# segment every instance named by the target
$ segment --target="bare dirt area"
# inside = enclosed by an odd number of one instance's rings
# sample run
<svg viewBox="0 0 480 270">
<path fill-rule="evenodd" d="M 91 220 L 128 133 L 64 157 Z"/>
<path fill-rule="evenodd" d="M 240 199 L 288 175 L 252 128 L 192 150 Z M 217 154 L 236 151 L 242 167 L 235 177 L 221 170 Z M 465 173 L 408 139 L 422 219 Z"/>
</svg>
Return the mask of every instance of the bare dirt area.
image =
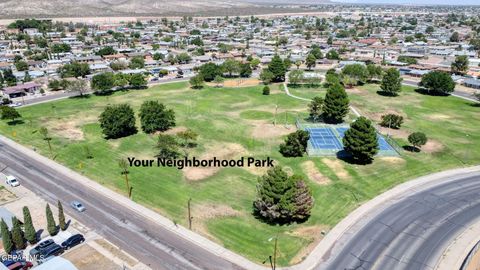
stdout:
<svg viewBox="0 0 480 270">
<path fill-rule="evenodd" d="M 391 129 L 383 127 L 379 127 L 378 130 L 381 134 L 388 135 L 393 136 L 391 137 L 406 139 L 409 135 L 410 134 L 408 131 L 401 129 Z"/>
<path fill-rule="evenodd" d="M 328 177 L 324 176 L 318 169 L 313 161 L 307 161 L 301 164 L 301 165 L 305 173 L 310 180 L 320 185 L 326 185 L 330 183 L 331 181 Z"/>
<path fill-rule="evenodd" d="M 223 84 L 224 87 L 245 87 L 256 86 L 260 84 L 261 82 L 260 80 L 253 78 L 248 78 L 246 79 L 242 79 L 226 80 Z"/>
<path fill-rule="evenodd" d="M 227 205 L 209 204 L 199 204 L 194 206 L 192 210 L 193 224 L 192 228 L 196 231 L 208 236 L 211 240 L 217 240 L 214 236 L 210 234 L 207 227 L 205 223 L 209 220 L 212 219 L 227 217 L 232 217 L 239 216 L 241 213 L 238 211 Z"/>
<path fill-rule="evenodd" d="M 438 113 L 436 114 L 430 114 L 426 116 L 429 119 L 436 121 L 441 120 L 439 121 L 445 120 L 452 119 L 452 117 L 448 115 Z"/>
<path fill-rule="evenodd" d="M 444 149 L 444 145 L 439 142 L 440 141 L 432 140 L 428 140 L 426 144 L 425 145 L 421 147 L 421 150 L 426 153 L 434 153 L 442 151 Z"/>
<path fill-rule="evenodd" d="M 271 123 L 263 121 L 257 121 L 257 122 L 253 124 L 253 128 L 251 133 L 252 137 L 259 139 L 263 139 L 276 138 L 289 134 L 296 131 L 296 128 L 293 127 L 287 128 L 283 125 L 278 124 L 275 126 Z"/>
<path fill-rule="evenodd" d="M 247 153 L 247 152 L 242 145 L 233 143 L 220 143 L 209 148 L 205 154 L 201 155 L 199 159 L 204 160 L 209 160 L 215 157 L 220 160 L 227 159 L 231 159 L 238 158 Z M 190 181 L 197 181 L 205 179 L 217 173 L 221 168 L 217 167 L 188 167 L 183 169 L 183 173 L 185 178 Z"/>
<path fill-rule="evenodd" d="M 178 133 L 186 131 L 189 128 L 182 126 L 178 126 L 180 127 L 175 127 L 168 130 L 164 132 L 158 133 L 156 134 L 161 134 L 174 135 L 178 134 Z"/>
<path fill-rule="evenodd" d="M 310 254 L 323 238 L 322 232 L 326 232 L 328 230 L 328 226 L 319 225 L 315 226 L 304 227 L 294 230 L 291 234 L 295 236 L 301 237 L 307 239 L 311 242 L 300 251 L 290 262 L 290 264 L 297 264 L 301 262 L 304 258 Z"/>
<path fill-rule="evenodd" d="M 85 270 L 99 270 L 97 269 L 106 270 L 120 270 L 121 268 L 106 257 L 88 245 L 83 245 L 67 253 L 63 256 L 74 264 L 78 269 Z"/>
<path fill-rule="evenodd" d="M 351 177 L 349 173 L 345 169 L 343 165 L 340 160 L 334 159 L 336 160 L 325 158 L 324 159 L 323 157 L 322 162 L 330 168 L 340 179 L 345 180 L 350 179 Z"/>
<path fill-rule="evenodd" d="M 395 110 L 390 109 L 382 112 L 378 112 L 374 113 L 370 112 L 362 112 L 370 119 L 371 119 L 376 122 L 381 122 L 382 118 L 383 115 L 392 114 L 400 115 L 401 116 L 405 119 L 406 119 L 406 115 L 402 113 Z"/>
<path fill-rule="evenodd" d="M 0 205 L 2 205 L 6 203 L 8 203 L 16 199 L 16 196 L 8 190 L 4 188 L 1 188 L 0 191 Z"/>
<path fill-rule="evenodd" d="M 347 88 L 345 89 L 348 94 L 350 94 L 365 95 L 369 93 L 367 91 L 363 91 L 357 88 L 353 87 L 354 88 Z"/>
<path fill-rule="evenodd" d="M 379 160 L 387 162 L 391 164 L 402 164 L 406 163 L 405 159 L 398 157 L 380 157 Z"/>
<path fill-rule="evenodd" d="M 45 120 L 45 124 L 48 130 L 52 133 L 64 138 L 75 141 L 79 141 L 84 140 L 84 134 L 81 128 L 84 124 L 93 123 L 98 119 L 94 116 L 80 116 L 76 116 L 78 117 L 67 119 L 49 119 Z"/>
</svg>

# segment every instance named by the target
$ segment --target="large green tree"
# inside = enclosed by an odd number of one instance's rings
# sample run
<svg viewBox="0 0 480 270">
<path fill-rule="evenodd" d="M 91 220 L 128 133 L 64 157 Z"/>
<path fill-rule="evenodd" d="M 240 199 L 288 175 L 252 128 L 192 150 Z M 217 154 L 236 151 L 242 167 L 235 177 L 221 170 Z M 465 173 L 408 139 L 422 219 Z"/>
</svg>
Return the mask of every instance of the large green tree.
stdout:
<svg viewBox="0 0 480 270">
<path fill-rule="evenodd" d="M 141 123 L 141 129 L 146 133 L 152 133 L 158 131 L 165 131 L 176 125 L 175 124 L 175 114 L 173 110 L 166 108 L 164 104 L 162 104 L 157 101 L 145 101 L 141 106 L 139 115 Z"/>
<path fill-rule="evenodd" d="M 342 70 L 342 78 L 344 78 L 344 85 L 347 86 L 353 86 L 366 83 L 369 77 L 369 74 L 366 66 L 361 64 L 349 64 L 351 65 L 346 65 Z"/>
<path fill-rule="evenodd" d="M 354 161 L 362 164 L 369 163 L 373 160 L 374 156 L 378 153 L 379 147 L 377 138 L 377 134 L 375 129 L 372 125 L 371 121 L 361 115 L 356 121 L 351 124 L 350 128 L 346 131 L 343 139 L 344 149 L 346 152 L 350 154 Z"/>
<path fill-rule="evenodd" d="M 287 70 L 287 69 L 284 64 L 284 63 L 278 54 L 275 54 L 268 66 L 268 70 L 273 74 L 273 82 L 281 82 L 285 81 L 285 77 Z"/>
<path fill-rule="evenodd" d="M 65 231 L 67 228 L 65 217 L 64 213 L 63 206 L 59 200 L 58 200 L 57 204 L 58 208 L 58 214 L 59 226 L 62 231 Z"/>
<path fill-rule="evenodd" d="M 382 79 L 380 88 L 381 88 L 383 92 L 387 94 L 392 96 L 396 96 L 401 91 L 403 79 L 401 77 L 399 71 L 395 68 L 389 68 L 385 73 Z"/>
<path fill-rule="evenodd" d="M 7 224 L 6 223 L 3 219 L 1 219 L 0 224 L 0 231 L 2 239 L 3 247 L 6 253 L 9 254 L 14 250 L 14 244 L 12 240 L 12 236 Z"/>
<path fill-rule="evenodd" d="M 259 178 L 257 186 L 257 193 L 256 198 L 253 204 L 255 214 L 268 222 L 282 224 L 305 220 L 310 216 L 310 212 L 313 205 L 313 198 L 310 190 L 301 177 L 297 176 L 293 176 L 289 177 L 280 165 L 268 170 L 266 174 Z"/>
<path fill-rule="evenodd" d="M 294 70 L 290 72 L 288 76 L 289 83 L 295 86 L 296 86 L 302 82 L 304 78 L 304 72 L 301 70 Z"/>
<path fill-rule="evenodd" d="M 199 67 L 199 73 L 206 82 L 210 82 L 214 80 L 216 76 L 222 76 L 222 71 L 221 67 L 215 64 L 210 62 L 211 63 L 207 63 Z"/>
<path fill-rule="evenodd" d="M 7 106 L 0 106 L 1 119 L 9 120 L 12 122 L 14 122 L 16 118 L 21 118 L 21 116 L 15 108 Z"/>
<path fill-rule="evenodd" d="M 458 57 L 457 55 L 453 63 L 452 61 L 451 68 L 452 72 L 458 74 L 464 74 L 467 70 L 468 72 L 469 64 L 468 56 L 464 55 L 459 55 Z"/>
<path fill-rule="evenodd" d="M 91 86 L 95 91 L 96 92 L 101 94 L 107 92 L 111 91 L 115 85 L 115 77 L 113 73 L 109 72 L 105 72 L 105 73 L 98 74 L 92 77 Z"/>
<path fill-rule="evenodd" d="M 424 75 L 423 75 L 419 85 L 424 88 L 430 93 L 434 94 L 447 95 L 453 92 L 455 88 L 455 83 L 451 77 L 449 73 L 444 72 L 440 71 L 432 71 Z"/>
<path fill-rule="evenodd" d="M 26 239 L 29 243 L 34 244 L 37 242 L 37 234 L 33 224 L 30 212 L 28 207 L 24 205 L 23 210 L 23 220 L 24 224 L 25 236 Z"/>
<path fill-rule="evenodd" d="M 115 105 L 107 106 L 100 116 L 99 120 L 102 131 L 106 138 L 113 139 L 128 136 L 136 133 L 137 131 L 135 124 L 135 116 L 133 111 L 128 104 L 121 104 Z"/>
<path fill-rule="evenodd" d="M 349 108 L 349 99 L 344 87 L 339 84 L 334 84 L 329 87 L 326 94 L 324 102 L 323 111 L 324 120 L 329 123 L 339 123 L 343 122 L 343 118 L 348 114 Z"/>
<path fill-rule="evenodd" d="M 415 151 L 419 151 L 421 146 L 422 146 L 426 144 L 428 140 L 425 134 L 421 132 L 414 132 L 409 135 L 408 138 L 409 143 L 411 143 Z"/>
<path fill-rule="evenodd" d="M 302 157 L 306 152 L 308 141 L 310 138 L 309 132 L 301 130 L 297 130 L 297 131 L 290 134 L 286 138 L 284 143 L 280 145 L 280 152 L 283 156 L 288 157 Z"/>
<path fill-rule="evenodd" d="M 54 219 L 53 214 L 49 205 L 50 204 L 47 204 L 46 209 L 47 226 L 47 230 L 51 236 L 53 236 L 57 234 L 58 232 L 57 226 Z"/>
<path fill-rule="evenodd" d="M 318 96 L 313 98 L 309 105 L 309 115 L 310 117 L 314 122 L 321 118 L 323 111 L 324 100 L 322 97 L 318 97 Z"/>
<path fill-rule="evenodd" d="M 72 63 L 63 65 L 63 66 L 59 68 L 58 72 L 59 72 L 62 78 L 71 77 L 85 77 L 91 73 L 91 71 L 89 65 L 85 63 L 73 62 Z"/>
<path fill-rule="evenodd" d="M 16 250 L 20 250 L 24 249 L 26 245 L 23 231 L 22 230 L 19 220 L 15 217 L 12 217 L 12 239 Z"/>
</svg>

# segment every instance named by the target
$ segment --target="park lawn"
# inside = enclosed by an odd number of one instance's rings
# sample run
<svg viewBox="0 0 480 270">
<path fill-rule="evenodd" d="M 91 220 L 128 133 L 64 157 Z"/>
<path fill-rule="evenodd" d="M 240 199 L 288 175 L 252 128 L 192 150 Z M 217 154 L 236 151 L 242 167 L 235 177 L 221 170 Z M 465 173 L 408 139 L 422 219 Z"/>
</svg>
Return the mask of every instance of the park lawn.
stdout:
<svg viewBox="0 0 480 270">
<path fill-rule="evenodd" d="M 278 234 L 279 252 L 278 263 L 283 266 L 300 261 L 306 254 L 306 246 L 319 241 L 322 231 L 332 227 L 359 205 L 401 182 L 426 174 L 451 168 L 473 165 L 480 160 L 480 127 L 471 124 L 480 118 L 479 108 L 463 100 L 452 97 L 437 97 L 421 95 L 406 86 L 399 97 L 392 98 L 377 95 L 377 85 L 367 85 L 349 93 L 353 105 L 363 114 L 375 119 L 385 111 L 397 111 L 405 116 L 404 132 L 421 131 L 437 143 L 426 152 L 416 153 L 402 152 L 402 158 L 377 158 L 373 164 L 365 166 L 354 165 L 332 158 L 284 158 L 278 152 L 278 146 L 285 135 L 295 130 L 294 125 L 296 117 L 305 117 L 308 102 L 289 97 L 284 93 L 281 85 L 272 85 L 272 95 L 262 96 L 262 86 L 235 88 L 221 88 L 207 87 L 202 90 L 190 90 L 186 83 L 173 83 L 153 87 L 149 89 L 118 92 L 110 96 L 91 96 L 87 98 L 73 98 L 18 109 L 25 123 L 12 126 L 0 121 L 0 132 L 27 146 L 34 147 L 41 153 L 125 195 L 124 181 L 118 166 L 118 159 L 126 157 L 152 159 L 155 154 L 155 135 L 147 135 L 141 132 L 126 138 L 111 140 L 104 140 L 97 119 L 107 104 L 129 103 L 136 113 L 144 100 L 158 100 L 176 111 L 177 126 L 190 128 L 199 134 L 198 147 L 187 150 L 190 155 L 203 156 L 222 155 L 226 158 L 236 158 L 240 156 L 270 157 L 290 172 L 302 175 L 307 179 L 316 201 L 310 218 L 306 223 L 286 226 L 270 226 L 256 219 L 251 215 L 257 177 L 266 171 L 262 169 L 227 168 L 208 174 L 202 179 L 188 179 L 185 172 L 174 168 L 130 168 L 130 182 L 133 187 L 133 200 L 148 206 L 182 225 L 187 225 L 187 200 L 192 197 L 193 229 L 260 264 L 273 254 L 273 241 L 267 241 Z M 37 132 L 40 126 L 48 126 L 52 138 L 53 154 L 49 153 L 47 144 Z M 312 97 L 324 93 L 323 89 L 294 89 L 289 91 L 301 97 Z M 406 144 L 405 133 L 392 137 L 402 146 Z M 86 159 L 87 150 L 93 154 L 93 159 Z M 325 182 L 312 176 L 316 172 Z"/>
</svg>

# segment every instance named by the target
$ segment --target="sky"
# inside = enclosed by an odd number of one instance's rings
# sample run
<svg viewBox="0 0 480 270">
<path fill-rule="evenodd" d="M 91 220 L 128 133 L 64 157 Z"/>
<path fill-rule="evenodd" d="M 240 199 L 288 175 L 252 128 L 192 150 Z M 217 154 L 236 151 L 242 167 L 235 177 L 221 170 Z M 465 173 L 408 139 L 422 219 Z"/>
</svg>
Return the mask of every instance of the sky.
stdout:
<svg viewBox="0 0 480 270">
<path fill-rule="evenodd" d="M 405 4 L 428 5 L 480 5 L 480 0 L 333 0 L 331 1 L 337 2 L 360 3 L 372 3 L 393 4 Z"/>
</svg>

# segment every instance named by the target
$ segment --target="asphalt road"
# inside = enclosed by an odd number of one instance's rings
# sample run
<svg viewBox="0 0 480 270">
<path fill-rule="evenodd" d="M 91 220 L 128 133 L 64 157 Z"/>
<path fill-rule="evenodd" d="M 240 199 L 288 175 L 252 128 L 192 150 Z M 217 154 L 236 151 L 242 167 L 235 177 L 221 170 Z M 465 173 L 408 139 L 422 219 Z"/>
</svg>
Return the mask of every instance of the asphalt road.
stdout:
<svg viewBox="0 0 480 270">
<path fill-rule="evenodd" d="M 23 185 L 53 205 L 59 200 L 63 203 L 66 213 L 90 228 L 153 269 L 165 270 L 207 269 L 218 270 L 241 269 L 229 262 L 199 247 L 150 221 L 146 220 L 135 212 L 114 202 L 93 190 L 42 164 L 11 147 L 0 142 L 0 168 L 8 166 L 5 172 L 15 175 Z M 85 204 L 87 210 L 83 213 L 79 213 L 68 206 L 72 200 L 78 200 Z"/>
<path fill-rule="evenodd" d="M 471 94 L 463 91 L 461 91 L 455 90 L 452 95 L 455 96 L 466 99 L 471 101 L 476 102 L 476 101 L 472 96 Z M 418 86 L 418 82 L 411 80 L 404 79 L 403 82 L 404 85 L 415 86 L 415 87 Z"/>
<path fill-rule="evenodd" d="M 401 198 L 373 214 L 369 217 L 365 217 L 362 222 L 350 228 L 330 251 L 329 258 L 322 258 L 327 262 L 316 269 L 329 269 L 336 270 L 351 269 L 408 270 L 433 269 L 444 251 L 455 237 L 467 229 L 470 224 L 480 221 L 480 173 L 466 175 L 455 181 L 441 181 L 437 183 L 443 183 Z"/>
</svg>

